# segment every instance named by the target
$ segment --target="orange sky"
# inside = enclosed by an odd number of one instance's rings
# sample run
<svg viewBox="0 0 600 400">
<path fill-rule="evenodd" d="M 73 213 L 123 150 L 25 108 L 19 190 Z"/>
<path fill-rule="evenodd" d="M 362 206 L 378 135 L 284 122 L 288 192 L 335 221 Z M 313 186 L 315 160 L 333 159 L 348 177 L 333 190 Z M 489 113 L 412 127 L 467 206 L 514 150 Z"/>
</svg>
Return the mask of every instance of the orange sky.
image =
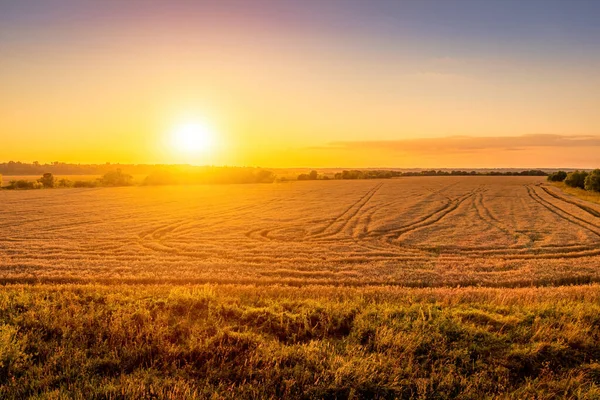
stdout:
<svg viewBox="0 0 600 400">
<path fill-rule="evenodd" d="M 597 167 L 600 163 L 600 58 L 594 49 L 598 38 L 596 26 L 585 18 L 589 10 L 562 10 L 560 3 L 543 3 L 551 10 L 538 16 L 511 3 L 514 10 L 474 7 L 468 2 L 454 2 L 462 12 L 444 13 L 442 2 L 404 3 L 397 9 L 385 2 L 375 2 L 366 10 L 364 2 L 277 2 L 261 0 L 249 6 L 247 2 L 228 1 L 211 4 L 200 2 L 91 2 L 59 1 L 51 7 L 45 2 L 29 2 L 25 5 L 0 5 L 0 160 L 147 163 L 181 163 L 275 167 Z M 182 124 L 201 120 L 213 125 L 216 145 L 209 153 L 185 154 L 170 146 L 170 135 Z"/>
</svg>

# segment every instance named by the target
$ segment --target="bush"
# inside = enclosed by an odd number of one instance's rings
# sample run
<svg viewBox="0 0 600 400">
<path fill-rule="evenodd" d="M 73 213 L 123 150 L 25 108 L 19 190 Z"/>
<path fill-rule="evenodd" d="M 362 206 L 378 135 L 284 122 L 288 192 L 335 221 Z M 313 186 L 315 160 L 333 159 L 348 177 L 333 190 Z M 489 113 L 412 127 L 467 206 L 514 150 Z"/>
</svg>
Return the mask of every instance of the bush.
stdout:
<svg viewBox="0 0 600 400">
<path fill-rule="evenodd" d="M 83 181 L 79 180 L 74 182 L 73 181 L 72 187 L 77 188 L 92 188 L 97 186 L 96 182 L 92 181 Z"/>
<path fill-rule="evenodd" d="M 577 170 L 569 173 L 564 181 L 566 185 L 576 188 L 579 188 L 584 189 L 585 187 L 585 181 L 588 174 L 587 172 Z"/>
<path fill-rule="evenodd" d="M 37 181 L 42 184 L 44 188 L 53 188 L 55 184 L 55 180 L 53 174 L 51 173 L 44 173 L 42 177 Z"/>
<path fill-rule="evenodd" d="M 24 180 L 11 180 L 6 188 L 11 190 L 18 189 L 39 189 L 43 187 L 43 185 L 39 182 L 35 182 Z"/>
<path fill-rule="evenodd" d="M 58 187 L 73 187 L 73 182 L 67 179 L 63 178 L 64 179 L 60 179 L 57 184 Z"/>
<path fill-rule="evenodd" d="M 318 178 L 318 172 L 314 170 L 313 170 L 309 172 L 311 173 L 305 174 L 307 173 L 301 174 L 299 175 L 297 179 L 300 180 L 317 180 Z"/>
<path fill-rule="evenodd" d="M 552 173 L 548 176 L 547 180 L 553 182 L 561 182 L 565 180 L 567 176 L 567 173 L 564 171 L 559 171 Z"/>
<path fill-rule="evenodd" d="M 595 170 L 588 174 L 586 178 L 585 177 L 585 182 L 584 186 L 586 190 L 600 192 L 600 169 L 595 169 Z"/>
<path fill-rule="evenodd" d="M 123 173 L 120 168 L 115 171 L 109 172 L 104 175 L 101 179 L 101 184 L 104 186 L 128 186 L 132 185 L 133 178 L 131 175 Z"/>
</svg>

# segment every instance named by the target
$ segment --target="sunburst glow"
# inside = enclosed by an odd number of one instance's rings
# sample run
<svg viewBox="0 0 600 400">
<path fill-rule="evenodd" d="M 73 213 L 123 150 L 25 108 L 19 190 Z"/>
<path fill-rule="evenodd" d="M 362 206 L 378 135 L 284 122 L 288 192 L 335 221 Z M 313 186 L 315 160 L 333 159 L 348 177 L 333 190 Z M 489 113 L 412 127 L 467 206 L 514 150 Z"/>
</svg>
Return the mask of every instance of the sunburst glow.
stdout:
<svg viewBox="0 0 600 400">
<path fill-rule="evenodd" d="M 204 122 L 203 123 L 196 122 L 179 125 L 172 133 L 172 144 L 175 150 L 182 153 L 194 154 L 201 153 L 208 153 L 214 148 L 216 136 L 214 130 L 210 125 Z"/>
</svg>

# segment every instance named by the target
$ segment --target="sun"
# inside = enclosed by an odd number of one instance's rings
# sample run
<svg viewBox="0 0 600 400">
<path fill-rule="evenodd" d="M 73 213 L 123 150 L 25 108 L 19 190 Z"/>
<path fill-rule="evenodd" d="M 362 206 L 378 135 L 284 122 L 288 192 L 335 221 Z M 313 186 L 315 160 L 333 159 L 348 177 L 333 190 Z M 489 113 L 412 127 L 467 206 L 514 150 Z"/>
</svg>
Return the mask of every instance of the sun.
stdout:
<svg viewBox="0 0 600 400">
<path fill-rule="evenodd" d="M 209 153 L 214 148 L 216 136 L 213 128 L 206 122 L 190 122 L 177 126 L 172 133 L 172 145 L 177 152 L 189 154 Z"/>
</svg>

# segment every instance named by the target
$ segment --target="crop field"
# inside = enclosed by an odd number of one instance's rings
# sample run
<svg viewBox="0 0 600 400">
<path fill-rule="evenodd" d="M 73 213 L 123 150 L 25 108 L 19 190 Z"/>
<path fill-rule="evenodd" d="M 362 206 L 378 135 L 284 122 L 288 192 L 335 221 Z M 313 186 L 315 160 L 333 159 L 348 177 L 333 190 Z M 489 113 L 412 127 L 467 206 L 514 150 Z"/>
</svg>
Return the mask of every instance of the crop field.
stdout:
<svg viewBox="0 0 600 400">
<path fill-rule="evenodd" d="M 570 196 L 534 177 L 424 177 L 381 181 L 285 183 L 269 185 L 235 185 L 109 188 L 11 192 L 0 192 L 0 200 L 5 211 L 0 218 L 0 278 L 6 282 L 64 281 L 143 281 L 151 283 L 208 283 L 394 285 L 428 287 L 477 285 L 503 287 L 584 283 L 600 281 L 600 206 Z"/>
<path fill-rule="evenodd" d="M 173 399 L 240 398 L 344 399 L 349 398 L 599 398 L 600 384 L 600 205 L 579 199 L 537 177 L 468 177 L 416 177 L 382 180 L 289 182 L 271 184 L 98 188 L 17 191 L 0 191 L 0 346 L 0 398 L 169 398 Z"/>
</svg>

